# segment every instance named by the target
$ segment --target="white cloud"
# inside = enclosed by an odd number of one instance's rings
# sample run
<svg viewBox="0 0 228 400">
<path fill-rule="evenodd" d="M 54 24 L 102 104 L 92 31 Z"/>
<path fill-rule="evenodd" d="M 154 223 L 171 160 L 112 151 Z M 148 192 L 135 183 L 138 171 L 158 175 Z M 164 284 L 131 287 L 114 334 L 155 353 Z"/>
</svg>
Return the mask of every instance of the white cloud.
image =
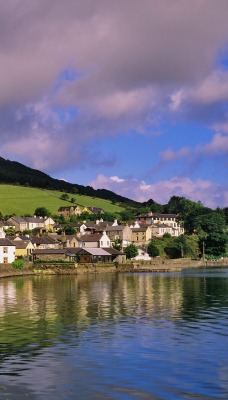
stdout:
<svg viewBox="0 0 228 400">
<path fill-rule="evenodd" d="M 228 197 L 228 185 L 220 185 L 207 180 L 198 179 L 194 181 L 185 177 L 181 178 L 175 177 L 169 180 L 157 181 L 156 183 L 150 184 L 134 179 L 125 179 L 117 177 L 109 177 L 102 175 L 98 175 L 97 179 L 91 182 L 90 185 L 96 189 L 101 188 L 99 189 L 105 188 L 111 190 L 128 198 L 141 202 L 149 200 L 151 198 L 157 202 L 165 205 L 173 195 L 182 196 L 190 199 L 194 201 L 201 201 L 204 205 L 215 209 L 218 206 L 224 207 L 227 205 Z"/>
<path fill-rule="evenodd" d="M 207 105 L 213 103 L 217 103 L 228 100 L 228 72 L 220 69 L 214 71 L 201 82 L 196 86 L 189 90 L 188 97 L 191 101 Z"/>
</svg>

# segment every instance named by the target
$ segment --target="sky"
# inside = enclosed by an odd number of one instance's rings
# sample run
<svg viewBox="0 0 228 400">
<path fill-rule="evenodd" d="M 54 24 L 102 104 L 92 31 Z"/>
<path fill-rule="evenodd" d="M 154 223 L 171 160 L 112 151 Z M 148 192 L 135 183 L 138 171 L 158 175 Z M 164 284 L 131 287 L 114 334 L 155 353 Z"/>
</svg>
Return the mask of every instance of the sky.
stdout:
<svg viewBox="0 0 228 400">
<path fill-rule="evenodd" d="M 54 0 L 0 0 L 0 156 L 42 171 L 55 178 L 79 184 L 108 189 L 134 200 L 145 201 L 151 199 L 165 205 L 173 195 L 182 196 L 212 208 L 228 206 L 228 22 L 228 0 Z"/>
</svg>

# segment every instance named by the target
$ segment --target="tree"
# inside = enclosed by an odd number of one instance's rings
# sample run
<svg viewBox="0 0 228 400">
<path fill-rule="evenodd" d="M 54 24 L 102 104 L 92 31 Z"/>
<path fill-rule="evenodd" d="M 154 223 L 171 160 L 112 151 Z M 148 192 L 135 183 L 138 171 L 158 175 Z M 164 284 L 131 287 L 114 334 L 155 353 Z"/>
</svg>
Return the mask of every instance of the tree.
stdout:
<svg viewBox="0 0 228 400">
<path fill-rule="evenodd" d="M 153 199 L 150 199 L 146 202 L 142 203 L 143 205 L 144 206 L 149 208 L 149 211 L 151 211 L 155 213 L 162 213 L 163 211 L 163 205 L 160 204 L 155 202 Z"/>
<path fill-rule="evenodd" d="M 203 254 L 203 246 L 205 249 L 205 254 L 208 255 L 217 256 L 221 256 L 225 255 L 228 241 L 228 237 L 226 233 L 212 232 L 205 237 L 207 238 L 200 238 L 199 243 L 200 248 Z"/>
<path fill-rule="evenodd" d="M 170 233 L 166 232 L 165 234 L 164 232 L 163 238 L 171 238 L 172 236 Z"/>
<path fill-rule="evenodd" d="M 131 220 L 132 220 L 133 216 L 133 214 L 131 210 L 125 210 L 121 212 L 120 211 L 120 216 L 122 221 L 127 222 Z"/>
<path fill-rule="evenodd" d="M 60 197 L 63 201 L 64 200 L 68 201 L 69 199 L 69 195 L 67 193 L 63 193 Z"/>
<path fill-rule="evenodd" d="M 158 247 L 156 246 L 155 246 L 151 241 L 148 245 L 147 251 L 150 257 L 154 257 L 152 258 L 159 256 L 160 252 Z"/>
<path fill-rule="evenodd" d="M 179 246 L 174 243 L 169 245 L 164 248 L 164 251 L 167 256 L 172 259 L 179 258 L 181 257 L 181 252 Z"/>
<path fill-rule="evenodd" d="M 74 235 L 76 233 L 76 229 L 73 227 L 68 225 L 68 227 L 67 225 L 64 229 L 66 235 Z"/>
<path fill-rule="evenodd" d="M 226 227 L 226 222 L 224 214 L 223 214 L 216 212 L 212 212 L 205 215 L 200 215 L 195 218 L 195 229 L 197 233 L 204 232 L 209 234 L 214 233 L 223 233 Z"/>
<path fill-rule="evenodd" d="M 125 255 L 126 254 L 127 259 L 130 259 L 136 257 L 138 254 L 138 248 L 133 244 L 128 245 L 124 250 Z"/>
<path fill-rule="evenodd" d="M 8 237 L 9 236 L 14 236 L 16 232 L 14 227 L 10 227 L 6 229 L 4 229 L 4 230 Z"/>
<path fill-rule="evenodd" d="M 35 209 L 34 215 L 35 215 L 39 217 L 43 217 L 43 219 L 46 215 L 47 217 L 51 215 L 50 211 L 49 211 L 44 207 L 39 207 Z"/>
<path fill-rule="evenodd" d="M 114 239 L 112 246 L 113 248 L 119 251 L 122 249 L 122 240 L 120 239 Z"/>
</svg>

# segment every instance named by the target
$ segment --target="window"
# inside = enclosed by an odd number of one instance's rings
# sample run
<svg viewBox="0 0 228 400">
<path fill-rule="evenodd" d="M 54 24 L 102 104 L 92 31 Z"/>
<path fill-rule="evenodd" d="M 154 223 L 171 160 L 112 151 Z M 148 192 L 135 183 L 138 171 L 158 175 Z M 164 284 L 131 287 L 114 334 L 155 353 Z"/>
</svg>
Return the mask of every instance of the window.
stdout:
<svg viewBox="0 0 228 400">
<path fill-rule="evenodd" d="M 8 258 L 6 257 L 3 258 L 3 263 L 8 263 Z"/>
<path fill-rule="evenodd" d="M 8 253 L 8 248 L 7 247 L 3 247 L 3 253 Z"/>
</svg>

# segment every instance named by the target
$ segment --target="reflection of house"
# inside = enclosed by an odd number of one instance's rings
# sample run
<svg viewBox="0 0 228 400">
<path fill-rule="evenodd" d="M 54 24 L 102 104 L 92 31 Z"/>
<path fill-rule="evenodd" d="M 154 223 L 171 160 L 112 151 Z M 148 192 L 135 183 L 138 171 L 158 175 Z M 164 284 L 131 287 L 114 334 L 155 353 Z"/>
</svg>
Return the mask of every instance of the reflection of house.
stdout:
<svg viewBox="0 0 228 400">
<path fill-rule="evenodd" d="M 81 210 L 79 206 L 67 206 L 63 207 L 60 207 L 58 210 L 58 214 L 63 216 L 65 218 L 69 218 L 74 215 L 79 215 L 81 214 Z"/>
</svg>

